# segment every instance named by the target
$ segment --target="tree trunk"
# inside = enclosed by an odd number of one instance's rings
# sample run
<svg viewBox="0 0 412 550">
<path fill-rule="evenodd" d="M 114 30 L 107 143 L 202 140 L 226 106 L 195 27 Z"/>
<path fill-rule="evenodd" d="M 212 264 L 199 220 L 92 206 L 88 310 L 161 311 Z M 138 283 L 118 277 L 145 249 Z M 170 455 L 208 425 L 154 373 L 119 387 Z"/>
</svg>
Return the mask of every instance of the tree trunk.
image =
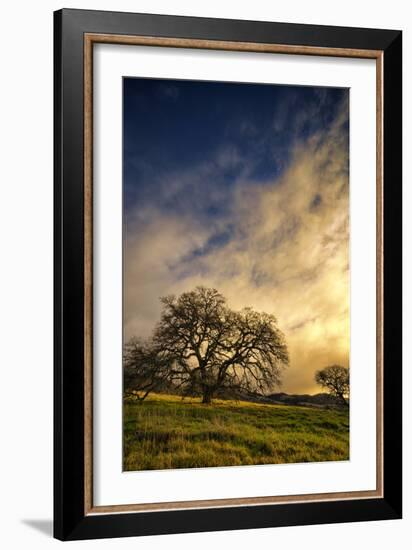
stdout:
<svg viewBox="0 0 412 550">
<path fill-rule="evenodd" d="M 212 392 L 209 388 L 205 388 L 207 389 L 204 389 L 203 394 L 202 403 L 205 404 L 210 404 L 212 400 Z"/>
<path fill-rule="evenodd" d="M 349 402 L 342 394 L 338 394 L 338 397 L 341 399 L 343 406 L 349 407 Z"/>
</svg>

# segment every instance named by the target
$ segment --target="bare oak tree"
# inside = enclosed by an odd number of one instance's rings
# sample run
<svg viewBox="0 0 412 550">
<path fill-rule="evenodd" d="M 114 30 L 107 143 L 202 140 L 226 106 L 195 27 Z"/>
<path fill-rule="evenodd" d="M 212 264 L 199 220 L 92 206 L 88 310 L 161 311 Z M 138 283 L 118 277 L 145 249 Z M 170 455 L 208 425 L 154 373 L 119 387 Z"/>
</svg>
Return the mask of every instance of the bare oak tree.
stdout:
<svg viewBox="0 0 412 550">
<path fill-rule="evenodd" d="M 173 295 L 161 298 L 163 309 L 160 320 L 150 340 L 145 342 L 133 340 L 125 346 L 125 385 L 143 393 L 143 398 L 150 392 L 168 384 L 188 395 L 201 395 L 203 403 L 209 404 L 216 394 L 222 390 L 260 394 L 264 394 L 280 384 L 282 369 L 289 363 L 288 352 L 284 336 L 277 326 L 276 318 L 272 315 L 256 312 L 250 307 L 237 312 L 228 308 L 225 298 L 215 289 L 197 287 L 194 291 L 184 293 L 177 298 Z"/>
<path fill-rule="evenodd" d="M 349 369 L 338 365 L 332 365 L 316 372 L 315 377 L 315 381 L 321 386 L 329 391 L 329 393 L 338 398 L 343 404 L 347 405 L 349 397 Z"/>
</svg>

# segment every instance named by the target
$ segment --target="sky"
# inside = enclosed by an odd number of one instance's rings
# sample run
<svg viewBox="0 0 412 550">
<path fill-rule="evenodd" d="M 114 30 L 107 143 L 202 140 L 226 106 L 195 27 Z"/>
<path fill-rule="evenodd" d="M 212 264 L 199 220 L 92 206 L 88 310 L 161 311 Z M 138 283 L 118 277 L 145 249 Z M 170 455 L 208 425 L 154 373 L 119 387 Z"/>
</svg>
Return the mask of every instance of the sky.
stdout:
<svg viewBox="0 0 412 550">
<path fill-rule="evenodd" d="M 349 89 L 335 88 L 131 78 L 125 78 L 123 110 L 124 274 L 124 335 L 126 340 L 133 336 L 149 337 L 161 314 L 160 296 L 182 293 L 201 285 L 217 288 L 227 299 L 229 307 L 236 310 L 249 306 L 275 315 L 288 343 L 291 364 L 284 372 L 281 390 L 290 393 L 316 393 L 322 390 L 313 381 L 315 371 L 333 363 L 349 367 Z"/>
</svg>

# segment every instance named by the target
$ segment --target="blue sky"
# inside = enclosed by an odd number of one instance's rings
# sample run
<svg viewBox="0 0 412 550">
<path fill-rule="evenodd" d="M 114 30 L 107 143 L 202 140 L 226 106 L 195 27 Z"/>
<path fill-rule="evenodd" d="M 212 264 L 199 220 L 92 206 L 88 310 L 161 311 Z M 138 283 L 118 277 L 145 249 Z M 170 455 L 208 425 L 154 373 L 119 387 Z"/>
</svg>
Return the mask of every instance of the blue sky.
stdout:
<svg viewBox="0 0 412 550">
<path fill-rule="evenodd" d="M 240 175 L 252 182 L 271 181 L 279 177 L 288 165 L 294 145 L 327 128 L 332 124 L 347 93 L 347 89 L 213 82 L 126 78 L 124 82 L 124 197 L 127 210 L 139 204 L 155 201 L 167 208 L 186 208 L 189 199 L 190 206 L 199 210 L 198 214 L 212 218 L 225 208 L 224 199 L 232 190 Z M 200 203 L 187 196 L 185 187 L 172 196 L 160 194 L 158 188 L 167 185 L 167 175 L 203 167 L 209 163 L 215 164 L 218 169 L 213 179 L 207 182 L 207 186 L 217 188 L 219 192 L 211 196 L 208 204 Z"/>
<path fill-rule="evenodd" d="M 181 292 L 199 284 L 216 287 L 228 297 L 229 304 L 236 309 L 249 306 L 275 314 L 290 343 L 292 361 L 285 383 L 285 391 L 313 391 L 313 371 L 323 366 L 322 361 L 347 363 L 349 346 L 348 243 L 349 151 L 349 93 L 347 89 L 131 78 L 124 78 L 124 184 L 125 240 L 125 336 L 149 334 L 160 313 L 158 296 Z M 315 333 L 319 341 L 312 342 Z M 310 343 L 312 354 L 306 349 Z"/>
</svg>

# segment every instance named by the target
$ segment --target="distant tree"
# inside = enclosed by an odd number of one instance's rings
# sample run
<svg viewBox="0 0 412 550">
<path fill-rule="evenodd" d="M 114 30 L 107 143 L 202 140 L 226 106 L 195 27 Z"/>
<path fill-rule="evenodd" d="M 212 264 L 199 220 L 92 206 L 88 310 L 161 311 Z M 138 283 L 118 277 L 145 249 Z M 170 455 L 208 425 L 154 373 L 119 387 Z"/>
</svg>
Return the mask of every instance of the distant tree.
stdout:
<svg viewBox="0 0 412 550">
<path fill-rule="evenodd" d="M 338 398 L 343 403 L 347 406 L 349 398 L 349 369 L 338 365 L 332 365 L 316 372 L 315 376 L 315 380 L 319 385 L 328 390 L 330 394 Z"/>
<path fill-rule="evenodd" d="M 125 377 L 125 388 L 141 391 L 143 399 L 150 392 L 168 384 L 179 390 L 185 395 L 201 395 L 203 403 L 208 404 L 217 393 L 223 390 L 264 394 L 280 384 L 282 369 L 289 364 L 288 351 L 283 333 L 278 329 L 276 318 L 272 315 L 256 312 L 250 307 L 237 312 L 228 308 L 226 300 L 217 290 L 198 286 L 195 290 L 181 294 L 178 298 L 171 296 L 161 298 L 163 309 L 160 320 L 149 340 L 145 342 L 133 339 L 125 347 L 124 359 Z"/>
</svg>

